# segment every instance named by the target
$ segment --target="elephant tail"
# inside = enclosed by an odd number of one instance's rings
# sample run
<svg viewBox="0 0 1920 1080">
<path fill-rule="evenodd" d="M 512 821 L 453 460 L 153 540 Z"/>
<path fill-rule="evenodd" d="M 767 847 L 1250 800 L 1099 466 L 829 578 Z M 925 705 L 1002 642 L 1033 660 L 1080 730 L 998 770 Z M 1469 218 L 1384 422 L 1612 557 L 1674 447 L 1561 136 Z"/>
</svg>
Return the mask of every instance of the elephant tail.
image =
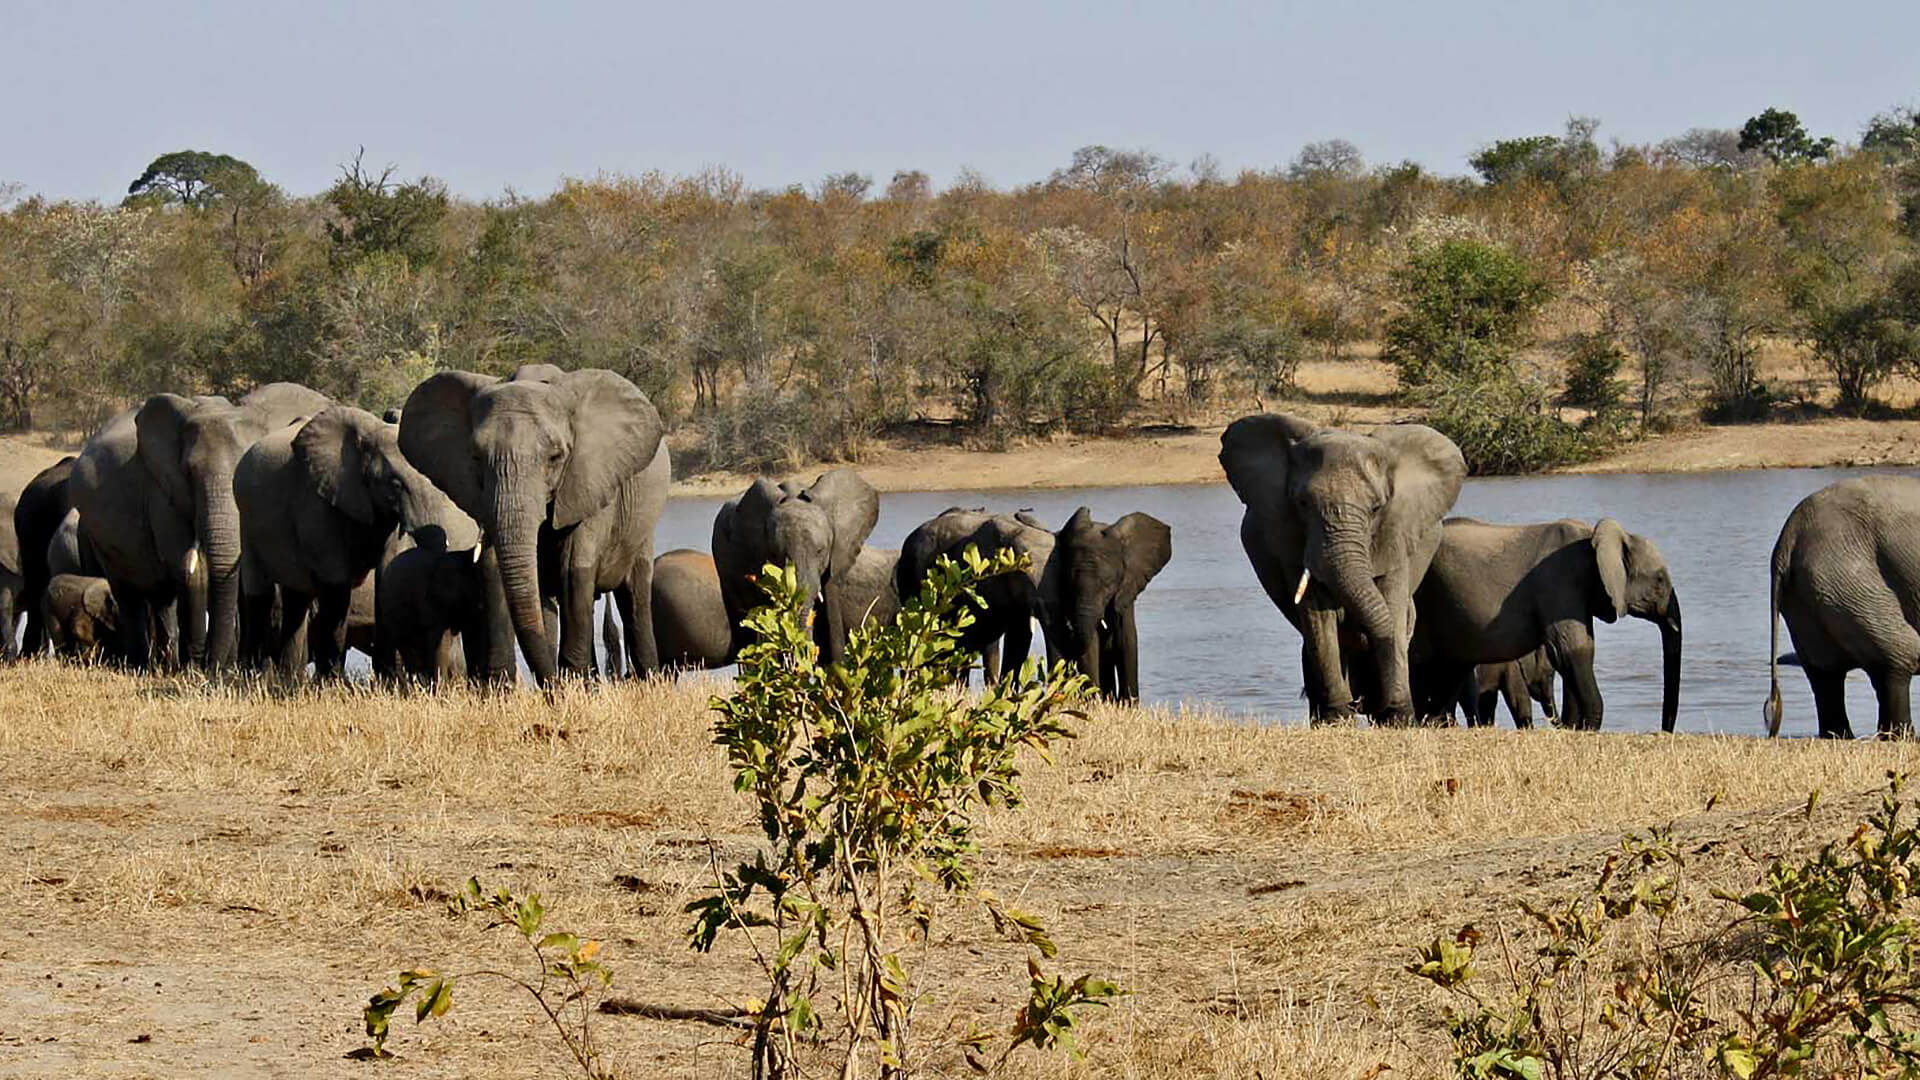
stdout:
<svg viewBox="0 0 1920 1080">
<path fill-rule="evenodd" d="M 1769 646 L 1768 650 L 1769 662 L 1770 688 L 1763 712 L 1769 738 L 1777 737 L 1782 722 L 1783 704 L 1778 675 L 1779 659 L 1779 602 L 1788 562 L 1783 552 L 1776 550 L 1770 567 Z"/>
</svg>

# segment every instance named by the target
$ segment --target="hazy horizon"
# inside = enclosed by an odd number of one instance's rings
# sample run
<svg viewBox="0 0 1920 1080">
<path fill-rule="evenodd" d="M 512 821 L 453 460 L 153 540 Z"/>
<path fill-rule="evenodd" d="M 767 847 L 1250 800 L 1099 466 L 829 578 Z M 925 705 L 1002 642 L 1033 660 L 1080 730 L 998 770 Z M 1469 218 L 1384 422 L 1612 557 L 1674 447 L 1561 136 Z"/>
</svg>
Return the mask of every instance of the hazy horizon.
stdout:
<svg viewBox="0 0 1920 1080">
<path fill-rule="evenodd" d="M 1283 166 L 1306 142 L 1344 137 L 1376 165 L 1411 159 L 1440 174 L 1465 174 L 1467 156 L 1494 139 L 1558 132 L 1573 114 L 1599 118 L 1602 142 L 1651 143 L 1697 127 L 1733 128 L 1770 105 L 1794 110 L 1812 133 L 1852 142 L 1873 113 L 1920 99 L 1910 44 L 1920 36 L 1920 4 L 1827 4 L 1817 22 L 1780 0 L 1744 4 L 1388 3 L 1342 7 L 1224 2 L 1179 12 L 1087 3 L 1022 4 L 999 0 L 935 11 L 864 2 L 809 9 L 753 3 L 702 9 L 586 3 L 550 5 L 531 22 L 499 0 L 388 6 L 355 0 L 319 9 L 213 2 L 189 9 L 101 3 L 35 8 L 14 2 L 0 49 L 0 91 L 13 106 L 0 119 L 0 180 L 52 198 L 118 199 L 151 158 L 179 148 L 233 154 L 296 195 L 323 191 L 362 145 L 369 165 L 440 178 L 462 198 L 547 194 L 565 177 L 731 169 L 757 189 L 816 183 L 830 173 L 860 171 L 882 185 L 898 170 L 923 169 L 943 188 L 968 167 L 1002 189 L 1045 178 L 1085 144 L 1151 149 L 1182 168 L 1206 153 L 1227 173 Z"/>
</svg>

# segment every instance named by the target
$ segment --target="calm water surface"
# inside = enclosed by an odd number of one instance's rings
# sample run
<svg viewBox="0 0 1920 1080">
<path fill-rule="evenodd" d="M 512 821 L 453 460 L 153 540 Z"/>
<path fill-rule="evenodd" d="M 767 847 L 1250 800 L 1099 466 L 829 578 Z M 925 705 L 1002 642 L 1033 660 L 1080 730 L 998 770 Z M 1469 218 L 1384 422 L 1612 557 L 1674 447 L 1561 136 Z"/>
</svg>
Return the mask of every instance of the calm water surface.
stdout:
<svg viewBox="0 0 1920 1080">
<path fill-rule="evenodd" d="M 1656 542 L 1669 562 L 1687 621 L 1679 729 L 1758 735 L 1767 675 L 1767 563 L 1780 526 L 1798 500 L 1829 483 L 1873 470 L 1826 469 L 1477 479 L 1467 482 L 1453 513 L 1512 523 L 1611 516 Z M 1027 509 L 1057 528 L 1082 504 L 1108 522 L 1132 510 L 1150 513 L 1173 526 L 1174 558 L 1138 601 L 1142 695 L 1148 701 L 1206 706 L 1274 722 L 1304 722 L 1298 637 L 1261 591 L 1238 541 L 1241 506 L 1224 482 L 1216 485 L 979 492 L 959 490 L 884 494 L 872 545 L 895 548 L 916 525 L 950 506 Z M 1614 625 L 1597 624 L 1598 673 L 1609 730 L 1647 731 L 1659 729 L 1660 637 L 1654 625 L 1625 618 Z M 722 498 L 672 499 L 657 532 L 657 549 L 710 548 L 711 524 Z M 1812 697 L 1798 669 L 1782 668 L 1786 734 L 1813 733 Z M 1874 699 L 1863 675 L 1849 679 L 1849 712 L 1856 733 L 1874 730 Z"/>
</svg>

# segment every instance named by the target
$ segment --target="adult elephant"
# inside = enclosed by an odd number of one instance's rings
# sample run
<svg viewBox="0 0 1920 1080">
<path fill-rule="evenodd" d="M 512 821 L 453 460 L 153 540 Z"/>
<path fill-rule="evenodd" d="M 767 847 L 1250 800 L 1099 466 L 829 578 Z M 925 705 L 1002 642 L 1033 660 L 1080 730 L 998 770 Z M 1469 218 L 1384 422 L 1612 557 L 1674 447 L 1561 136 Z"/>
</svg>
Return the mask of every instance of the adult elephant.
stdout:
<svg viewBox="0 0 1920 1080">
<path fill-rule="evenodd" d="M 328 407 L 326 397 L 294 383 L 275 383 L 259 387 L 234 404 L 221 397 L 153 396 L 138 408 L 118 416 L 90 440 L 75 463 L 69 486 L 73 504 L 81 513 L 81 533 L 100 560 L 120 608 L 126 655 L 142 666 L 191 658 L 215 669 L 233 666 L 238 654 L 240 528 L 232 477 L 240 457 L 261 436 Z M 148 636 L 155 626 L 160 630 L 157 643 Z"/>
<path fill-rule="evenodd" d="M 21 606 L 24 585 L 20 546 L 15 530 L 13 496 L 0 492 L 0 635 L 0 659 L 13 660 L 19 655 L 18 633 L 20 620 L 25 613 Z"/>
<path fill-rule="evenodd" d="M 1467 471 L 1460 451 L 1450 440 L 1426 425 L 1384 425 L 1367 434 L 1328 429 L 1291 415 L 1263 414 L 1238 419 L 1222 433 L 1221 465 L 1245 508 L 1241 528 L 1242 545 L 1264 590 L 1303 639 L 1303 671 L 1311 718 L 1316 723 L 1348 720 L 1355 714 L 1354 697 L 1342 659 L 1342 631 L 1364 651 L 1376 685 L 1367 687 L 1366 709 L 1383 722 L 1406 722 L 1414 717 L 1407 658 L 1414 618 L 1412 595 L 1440 543 L 1442 519 L 1457 497 Z"/>
<path fill-rule="evenodd" d="M 1049 661 L 1056 659 L 1061 636 L 1046 629 L 1065 625 L 1059 599 L 1064 593 L 1064 565 L 1056 556 L 1056 536 L 1043 524 L 1024 512 L 1008 515 L 955 507 L 921 524 L 906 538 L 896 562 L 895 591 L 903 601 L 917 594 L 925 577 L 941 556 L 958 561 L 969 546 L 988 558 L 1005 549 L 1027 557 L 1027 569 L 989 577 L 976 583 L 973 590 L 981 602 L 973 607 L 974 622 L 961 633 L 959 648 L 982 655 L 983 678 L 990 683 L 998 680 L 1003 670 L 1015 673 L 1031 651 L 1033 623 L 1037 620 L 1045 633 Z"/>
<path fill-rule="evenodd" d="M 825 615 L 824 654 L 829 663 L 841 659 L 848 631 L 859 618 L 845 583 L 878 516 L 878 493 L 850 468 L 828 470 L 805 488 L 758 479 L 740 496 L 724 504 L 716 516 L 712 536 L 712 548 L 736 648 L 746 644 L 741 638 L 743 619 L 764 600 L 753 579 L 767 564 L 793 566 L 803 597 L 802 616 L 811 616 L 817 601 Z"/>
<path fill-rule="evenodd" d="M 1853 738 L 1843 691 L 1848 671 L 1864 668 L 1877 696 L 1879 736 L 1911 736 L 1910 681 L 1920 666 L 1920 479 L 1902 476 L 1870 476 L 1837 482 L 1808 496 L 1789 514 L 1773 550 L 1770 568 L 1770 691 L 1764 712 L 1769 735 L 1778 735 L 1783 709 L 1778 678 L 1778 626 L 1783 618 L 1813 694 L 1820 738 Z"/>
<path fill-rule="evenodd" d="M 27 655 L 37 655 L 45 650 L 47 641 L 41 598 L 52 575 L 46 563 L 47 546 L 72 507 L 68 483 L 76 458 L 68 456 L 37 474 L 21 492 L 12 515 L 12 523 L 20 550 L 20 573 L 23 580 L 19 606 L 27 615 L 21 650 Z"/>
<path fill-rule="evenodd" d="M 316 678 L 342 677 L 354 591 L 378 569 L 397 530 L 437 529 L 444 545 L 472 551 L 479 543 L 479 528 L 407 460 L 399 449 L 399 428 L 362 409 L 337 404 L 261 438 L 240 458 L 233 480 L 242 534 L 243 629 L 253 664 L 274 655 L 284 677 L 302 674 L 311 655 Z M 282 607 L 277 627 L 270 615 L 277 589 Z M 372 624 L 372 596 L 364 601 L 366 621 Z"/>
<path fill-rule="evenodd" d="M 1414 598 L 1418 610 L 1413 655 L 1420 683 L 1440 695 L 1451 694 L 1475 665 L 1518 660 L 1544 646 L 1550 663 L 1565 681 L 1565 701 L 1560 722 L 1564 726 L 1597 731 L 1603 720 L 1603 704 L 1594 673 L 1593 620 L 1611 623 L 1627 614 L 1656 624 L 1661 630 L 1663 650 L 1662 729 L 1671 733 L 1676 721 L 1682 652 L 1682 612 L 1666 562 L 1651 540 L 1629 533 L 1613 518 L 1591 525 L 1571 520 L 1525 525 L 1499 525 L 1455 517 L 1445 523 L 1443 540 Z M 1449 702 L 1426 703 L 1432 714 L 1452 711 Z"/>
<path fill-rule="evenodd" d="M 1056 535 L 1055 554 L 1063 563 L 1063 572 L 1054 579 L 1063 592 L 1045 605 L 1054 619 L 1047 633 L 1057 641 L 1058 651 L 1073 659 L 1084 676 L 1096 682 L 1107 698 L 1133 702 L 1139 698 L 1138 638 L 1133 607 L 1138 596 L 1171 559 L 1171 528 L 1151 515 L 1135 512 L 1110 524 L 1094 521 L 1089 507 L 1080 507 Z"/>
<path fill-rule="evenodd" d="M 593 609 L 597 594 L 613 591 L 625 627 L 628 656 L 635 673 L 646 674 L 659 666 L 650 613 L 654 531 L 667 497 L 671 471 L 659 416 L 645 394 L 614 372 L 592 369 L 564 372 L 542 366 L 519 371 L 508 381 L 460 371 L 436 373 L 414 389 L 403 410 L 398 439 L 403 455 L 481 526 L 489 550 L 482 563 L 498 583 L 501 612 L 488 618 L 508 623 L 538 682 L 547 687 L 561 670 L 584 675 L 594 672 Z M 559 605 L 557 654 L 542 610 L 545 598 Z"/>
</svg>

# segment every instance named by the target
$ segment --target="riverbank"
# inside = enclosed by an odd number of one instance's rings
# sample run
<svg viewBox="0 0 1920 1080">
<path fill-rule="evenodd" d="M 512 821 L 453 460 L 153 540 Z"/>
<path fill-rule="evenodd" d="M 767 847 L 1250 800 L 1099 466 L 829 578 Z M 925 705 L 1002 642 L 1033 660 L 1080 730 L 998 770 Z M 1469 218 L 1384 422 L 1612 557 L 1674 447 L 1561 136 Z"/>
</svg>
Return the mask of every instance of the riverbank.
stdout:
<svg viewBox="0 0 1920 1080">
<path fill-rule="evenodd" d="M 751 959 L 727 943 L 705 956 L 686 949 L 684 907 L 710 880 L 710 851 L 726 864 L 748 852 L 758 835 L 709 738 L 705 689 L 652 683 L 539 695 L 395 697 L 343 690 L 271 696 L 34 663 L 0 669 L 0 841 L 8 855 L 0 895 L 11 916 L 0 929 L 0 1041 L 11 1075 L 216 1074 L 361 1078 L 359 1006 L 402 967 L 466 968 L 517 963 L 507 939 L 446 917 L 445 898 L 467 878 L 545 897 L 550 923 L 603 941 L 618 995 L 676 1007 L 729 1007 L 754 996 Z M 1099 707 L 1051 763 L 1027 761 L 1027 806 L 985 821 L 986 885 L 1045 920 L 1060 948 L 1059 969 L 1108 975 L 1134 992 L 1116 1010 L 1087 1017 L 1081 1065 L 1017 1055 L 1013 1076 L 1302 1078 L 1437 1075 L 1445 1038 L 1437 993 L 1402 972 L 1414 947 L 1465 924 L 1518 929 L 1517 901 L 1545 902 L 1577 891 L 1624 832 L 1672 823 L 1696 873 L 1741 875 L 1754 860 L 1846 834 L 1889 770 L 1920 766 L 1920 745 L 1524 732 L 1312 730 L 1232 721 L 1202 712 Z M 513 1076 L 567 1072 L 550 1034 L 506 991 L 473 982 L 449 1017 L 423 1028 L 397 1019 L 392 1046 L 420 1076 Z M 930 1032 L 974 1018 L 999 1029 L 1025 985 L 1020 952 L 971 919 L 949 921 L 918 966 Z M 725 1032 L 690 1022 L 602 1016 L 596 1031 L 618 1076 L 738 1075 L 746 1060 Z M 960 1071 L 951 1048 L 934 1064 Z"/>
</svg>

